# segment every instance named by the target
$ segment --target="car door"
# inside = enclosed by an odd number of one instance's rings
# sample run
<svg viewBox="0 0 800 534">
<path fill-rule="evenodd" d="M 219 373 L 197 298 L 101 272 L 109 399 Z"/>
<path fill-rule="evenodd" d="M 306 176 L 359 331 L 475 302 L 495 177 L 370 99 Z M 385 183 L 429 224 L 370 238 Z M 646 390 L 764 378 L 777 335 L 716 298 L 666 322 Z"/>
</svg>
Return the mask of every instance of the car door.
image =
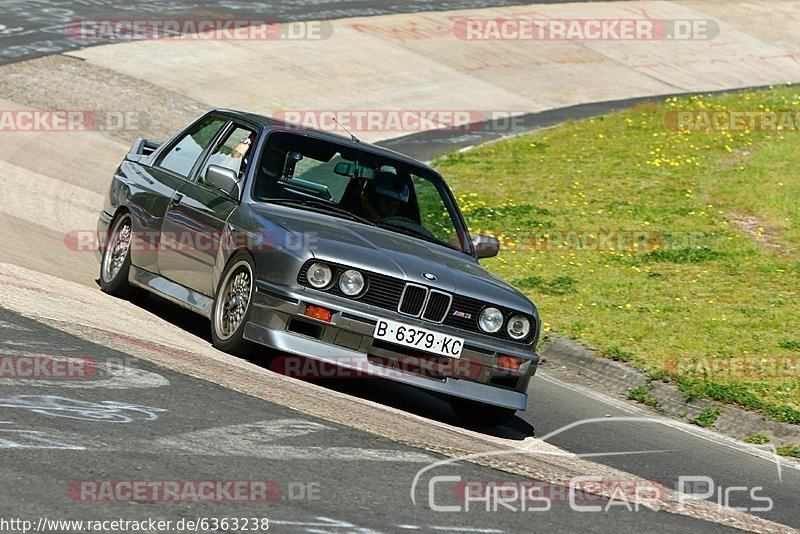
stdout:
<svg viewBox="0 0 800 534">
<path fill-rule="evenodd" d="M 159 251 L 159 269 L 162 276 L 205 295 L 213 297 L 213 276 L 215 268 L 219 264 L 220 243 L 226 234 L 226 221 L 239 204 L 239 200 L 205 182 L 206 171 L 211 164 L 234 170 L 239 177 L 243 179 L 256 134 L 255 128 L 229 121 L 223 132 L 204 156 L 194 171 L 194 179 L 186 182 L 178 190 L 168 208 L 162 228 L 162 246 Z"/>
<path fill-rule="evenodd" d="M 161 244 L 163 223 L 170 203 L 174 200 L 177 191 L 191 179 L 193 169 L 199 164 L 200 157 L 221 132 L 227 121 L 224 117 L 210 115 L 202 118 L 177 135 L 165 145 L 164 150 L 155 155 L 155 160 L 148 170 L 147 182 L 152 184 L 152 193 L 135 199 L 137 206 L 131 206 L 132 212 L 136 209 L 147 215 L 138 217 L 142 222 L 143 230 L 140 234 L 147 240 L 142 246 L 132 247 L 132 259 L 135 254 L 137 260 L 134 264 L 146 270 L 159 273 L 158 255 Z"/>
</svg>

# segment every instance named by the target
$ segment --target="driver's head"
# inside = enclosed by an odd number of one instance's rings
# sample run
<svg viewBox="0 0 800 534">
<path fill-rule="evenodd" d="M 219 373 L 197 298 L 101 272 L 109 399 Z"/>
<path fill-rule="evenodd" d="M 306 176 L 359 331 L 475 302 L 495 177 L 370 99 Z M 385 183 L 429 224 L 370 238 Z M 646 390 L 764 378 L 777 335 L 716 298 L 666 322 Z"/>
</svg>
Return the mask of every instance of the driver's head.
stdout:
<svg viewBox="0 0 800 534">
<path fill-rule="evenodd" d="M 404 180 L 391 172 L 383 171 L 378 171 L 369 184 L 369 199 L 374 209 L 381 218 L 388 218 L 396 215 L 409 200 L 409 190 L 408 186 Z"/>
</svg>

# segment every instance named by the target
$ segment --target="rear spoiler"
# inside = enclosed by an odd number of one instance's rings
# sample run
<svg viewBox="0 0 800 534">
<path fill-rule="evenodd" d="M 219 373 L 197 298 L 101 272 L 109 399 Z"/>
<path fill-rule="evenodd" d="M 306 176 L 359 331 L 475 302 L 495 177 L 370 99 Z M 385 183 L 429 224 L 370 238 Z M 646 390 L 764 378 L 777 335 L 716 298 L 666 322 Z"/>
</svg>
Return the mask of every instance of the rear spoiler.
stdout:
<svg viewBox="0 0 800 534">
<path fill-rule="evenodd" d="M 131 147 L 126 157 L 127 160 L 135 162 L 139 162 L 144 157 L 150 156 L 160 145 L 158 142 L 142 138 L 138 138 Z"/>
</svg>

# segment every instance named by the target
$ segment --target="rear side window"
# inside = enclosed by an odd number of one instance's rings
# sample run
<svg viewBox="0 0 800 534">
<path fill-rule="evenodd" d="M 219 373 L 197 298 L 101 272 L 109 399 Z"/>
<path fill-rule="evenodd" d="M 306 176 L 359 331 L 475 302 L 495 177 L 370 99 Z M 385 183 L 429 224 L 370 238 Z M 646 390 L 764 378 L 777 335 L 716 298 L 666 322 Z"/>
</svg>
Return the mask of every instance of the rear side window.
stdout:
<svg viewBox="0 0 800 534">
<path fill-rule="evenodd" d="M 177 144 L 170 149 L 160 162 L 161 167 L 184 177 L 188 177 L 192 169 L 206 148 L 214 138 L 222 126 L 227 122 L 223 119 L 209 117 L 199 123 L 188 133 L 179 140 Z"/>
</svg>

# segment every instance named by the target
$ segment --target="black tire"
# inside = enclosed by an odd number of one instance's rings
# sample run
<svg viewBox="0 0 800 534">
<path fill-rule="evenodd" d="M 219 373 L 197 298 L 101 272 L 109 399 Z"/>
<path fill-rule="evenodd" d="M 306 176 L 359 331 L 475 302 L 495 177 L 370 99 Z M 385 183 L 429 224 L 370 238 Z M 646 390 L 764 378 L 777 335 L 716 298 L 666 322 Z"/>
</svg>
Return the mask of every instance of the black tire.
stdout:
<svg viewBox="0 0 800 534">
<path fill-rule="evenodd" d="M 494 406 L 458 398 L 450 398 L 451 407 L 458 418 L 465 423 L 473 426 L 486 427 L 497 427 L 509 421 L 515 414 L 516 410 Z"/>
<path fill-rule="evenodd" d="M 140 291 L 129 283 L 129 273 L 131 264 L 130 243 L 132 236 L 132 216 L 128 213 L 122 213 L 113 221 L 108 234 L 108 240 L 101 261 L 99 283 L 101 290 L 106 293 L 121 298 L 132 298 Z"/>
<path fill-rule="evenodd" d="M 212 309 L 211 320 L 211 328 L 213 343 L 216 348 L 231 354 L 243 355 L 251 353 L 255 347 L 252 343 L 244 339 L 244 330 L 253 309 L 253 297 L 255 293 L 255 264 L 250 254 L 243 252 L 239 252 L 230 259 L 217 288 Z M 241 302 L 246 295 L 247 301 Z M 232 320 L 231 313 L 237 320 Z M 246 288 L 243 286 L 246 278 Z"/>
</svg>

